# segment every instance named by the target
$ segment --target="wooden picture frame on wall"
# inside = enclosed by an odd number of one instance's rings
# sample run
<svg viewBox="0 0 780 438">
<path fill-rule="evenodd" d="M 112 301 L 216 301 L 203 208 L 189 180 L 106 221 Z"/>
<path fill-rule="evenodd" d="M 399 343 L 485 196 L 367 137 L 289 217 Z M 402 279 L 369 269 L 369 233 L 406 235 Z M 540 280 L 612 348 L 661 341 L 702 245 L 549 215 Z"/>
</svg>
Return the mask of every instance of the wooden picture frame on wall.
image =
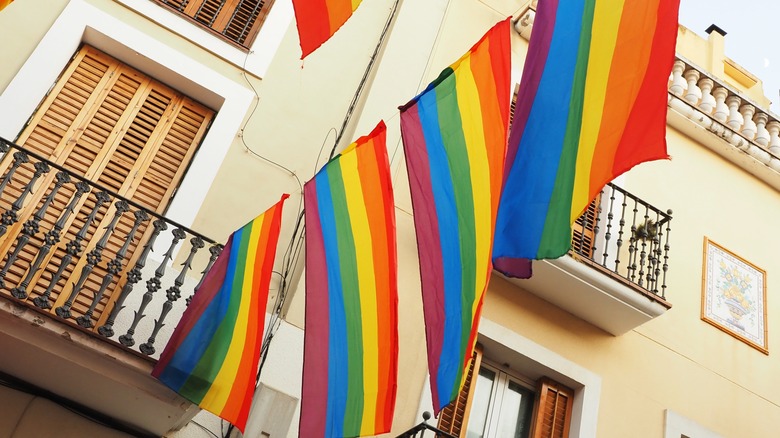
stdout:
<svg viewBox="0 0 780 438">
<path fill-rule="evenodd" d="M 702 294 L 701 319 L 708 323 L 768 355 L 766 296 L 766 271 L 740 257 L 709 239 L 705 235 L 703 254 Z"/>
</svg>

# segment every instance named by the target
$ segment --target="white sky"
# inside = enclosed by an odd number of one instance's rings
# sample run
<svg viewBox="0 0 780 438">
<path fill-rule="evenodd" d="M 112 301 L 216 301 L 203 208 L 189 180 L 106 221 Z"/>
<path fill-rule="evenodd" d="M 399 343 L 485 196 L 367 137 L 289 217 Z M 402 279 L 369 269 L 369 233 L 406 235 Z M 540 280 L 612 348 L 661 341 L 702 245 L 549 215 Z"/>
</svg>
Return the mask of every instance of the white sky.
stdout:
<svg viewBox="0 0 780 438">
<path fill-rule="evenodd" d="M 773 102 L 771 109 L 775 114 L 780 114 L 780 0 L 681 0 L 679 22 L 701 36 L 706 38 L 705 29 L 711 24 L 715 24 L 728 33 L 725 39 L 725 54 L 764 81 L 764 93 Z"/>
</svg>

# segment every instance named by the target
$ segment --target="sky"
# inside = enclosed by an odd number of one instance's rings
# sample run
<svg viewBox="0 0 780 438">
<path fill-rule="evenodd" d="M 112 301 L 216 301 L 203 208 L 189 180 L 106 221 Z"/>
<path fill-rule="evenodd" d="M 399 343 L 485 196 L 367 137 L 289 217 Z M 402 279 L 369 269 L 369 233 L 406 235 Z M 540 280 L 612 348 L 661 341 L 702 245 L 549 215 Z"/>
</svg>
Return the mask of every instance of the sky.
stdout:
<svg viewBox="0 0 780 438">
<path fill-rule="evenodd" d="M 679 22 L 701 36 L 706 38 L 705 29 L 714 23 L 726 32 L 725 43 L 726 56 L 730 58 L 764 81 L 764 92 L 772 102 L 771 111 L 780 115 L 780 0 L 681 0 Z"/>
</svg>

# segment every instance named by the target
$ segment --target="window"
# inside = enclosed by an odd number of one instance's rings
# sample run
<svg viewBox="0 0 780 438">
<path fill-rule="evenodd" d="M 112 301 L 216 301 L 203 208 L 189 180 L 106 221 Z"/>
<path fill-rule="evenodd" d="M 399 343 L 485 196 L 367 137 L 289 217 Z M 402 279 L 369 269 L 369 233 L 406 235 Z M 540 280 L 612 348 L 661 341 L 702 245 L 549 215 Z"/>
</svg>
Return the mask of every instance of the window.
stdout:
<svg viewBox="0 0 780 438">
<path fill-rule="evenodd" d="M 549 378 L 544 377 L 535 382 L 511 374 L 483 361 L 481 351 L 479 347 L 475 352 L 462 390 L 457 400 L 440 412 L 439 428 L 455 435 L 467 438 L 502 438 L 506 437 L 523 438 L 537 438 L 568 437 L 574 392 Z"/>
<path fill-rule="evenodd" d="M 225 38 L 246 48 L 250 47 L 271 7 L 274 0 L 155 0 L 158 2 L 193 20 Z"/>
<path fill-rule="evenodd" d="M 22 147 L 53 162 L 157 213 L 164 212 L 213 116 L 213 111 L 161 83 L 91 47 L 85 45 L 77 53 L 16 141 Z M 96 203 L 94 195 L 80 197 L 63 228 L 62 237 L 31 278 L 28 301 L 47 293 L 56 308 L 64 302 L 73 289 L 89 250 L 95 246 L 113 215 L 113 206 L 102 206 L 84 235 L 80 253 L 68 255 L 67 247 L 85 223 Z M 133 221 L 131 215 L 123 215 L 116 228 L 124 233 L 111 233 L 102 254 L 103 263 L 96 265 L 87 278 L 72 308 L 74 318 L 86 312 L 107 271 L 106 263 L 113 259 L 122 246 Z M 55 182 L 55 172 L 50 172 L 39 181 L 40 186 L 26 197 L 17 222 L 9 228 L 0 245 L 0 258 L 14 250 L 25 221 L 34 214 Z M 36 248 L 42 247 L 41 237 L 38 232 L 32 239 L 35 244 L 24 246 L 6 274 L 5 281 L 10 288 L 21 283 L 36 258 Z M 56 223 L 76 191 L 71 184 L 58 190 L 41 223 L 49 225 Z M 125 277 L 123 272 L 114 278 L 92 313 L 94 327 L 119 288 L 119 279 Z M 5 190 L 15 199 L 29 180 L 33 169 L 28 165 L 20 168 Z M 132 265 L 133 250 L 143 245 L 148 223 L 144 223 L 129 244 L 124 269 Z M 0 174 L 4 173 L 14 160 L 10 154 L 0 162 Z M 61 265 L 64 270 L 56 284 L 49 284 Z M 7 199 L 0 206 L 8 210 Z"/>
</svg>

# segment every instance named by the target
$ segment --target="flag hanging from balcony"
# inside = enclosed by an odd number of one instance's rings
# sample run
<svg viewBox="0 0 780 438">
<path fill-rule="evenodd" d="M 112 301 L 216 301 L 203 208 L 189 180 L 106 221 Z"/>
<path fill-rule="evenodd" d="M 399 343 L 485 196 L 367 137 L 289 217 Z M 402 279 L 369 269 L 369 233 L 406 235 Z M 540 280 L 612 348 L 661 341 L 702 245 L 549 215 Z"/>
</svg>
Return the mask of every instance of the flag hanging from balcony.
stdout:
<svg viewBox="0 0 780 438">
<path fill-rule="evenodd" d="M 254 393 L 264 326 L 264 317 L 280 228 L 283 203 L 289 195 L 285 194 L 278 203 L 230 236 L 222 252 L 206 276 L 180 321 L 151 374 L 190 401 L 230 422 L 243 432 Z"/>
<path fill-rule="evenodd" d="M 300 425 L 300 437 L 351 437 L 373 435 L 390 432 L 396 397 L 398 340 L 397 327 L 397 258 L 393 192 L 385 141 L 387 131 L 383 121 L 370 134 L 360 138 L 327 164 L 304 187 L 306 234 L 306 293 L 303 376 Z"/>
<path fill-rule="evenodd" d="M 510 23 L 508 19 L 497 24 L 467 53 L 443 72 L 423 92 L 401 108 L 401 129 L 409 176 L 418 246 L 431 388 L 435 414 L 457 397 L 467 362 L 472 354 L 482 302 L 491 271 L 491 248 L 503 172 L 510 104 Z"/>
<path fill-rule="evenodd" d="M 497 221 L 494 249 L 495 265 L 500 269 L 508 260 L 518 258 L 542 259 L 562 256 L 570 248 L 572 223 L 607 182 L 642 162 L 666 158 L 665 124 L 668 77 L 674 58 L 679 0 L 614 1 L 596 0 L 539 0 L 521 82 L 520 93 L 509 139 L 506 178 Z"/>
<path fill-rule="evenodd" d="M 292 0 L 293 4 L 302 52 L 301 59 L 303 59 L 327 41 L 350 17 L 360 4 L 362 0 Z"/>
</svg>

